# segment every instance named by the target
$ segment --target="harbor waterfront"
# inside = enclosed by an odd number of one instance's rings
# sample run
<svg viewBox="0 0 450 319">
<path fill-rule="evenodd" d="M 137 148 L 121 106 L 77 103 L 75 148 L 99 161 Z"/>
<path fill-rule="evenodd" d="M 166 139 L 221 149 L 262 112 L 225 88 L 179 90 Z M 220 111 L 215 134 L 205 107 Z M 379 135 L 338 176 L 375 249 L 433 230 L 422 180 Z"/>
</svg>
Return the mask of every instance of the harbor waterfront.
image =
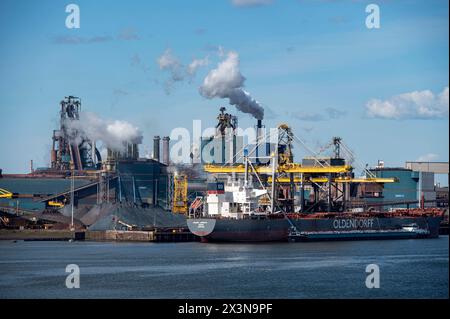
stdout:
<svg viewBox="0 0 450 319">
<path fill-rule="evenodd" d="M 0 276 L 0 298 L 229 298 L 441 298 L 448 298 L 449 266 L 449 236 L 441 236 L 435 239 L 296 243 L 220 244 L 192 242 L 184 243 L 142 243 L 43 241 L 0 241 L 0 263 L 3 271 Z M 78 265 L 80 270 L 80 289 L 66 289 L 66 267 L 70 264 Z M 366 284 L 366 267 L 371 264 L 378 265 L 380 272 L 380 288 L 367 289 Z"/>
<path fill-rule="evenodd" d="M 151 318 L 160 313 L 169 318 L 265 318 L 304 319 L 311 305 L 312 314 L 387 316 L 389 303 L 405 317 L 421 309 L 429 315 L 449 303 L 450 153 L 449 1 L 264 0 L 106 1 L 0 0 L 2 47 L 0 51 L 0 115 L 3 133 L 0 142 L 0 297 L 5 309 L 28 310 L 34 315 L 54 312 L 58 303 L 69 302 L 65 310 L 80 315 L 88 306 L 113 310 L 116 316 L 129 317 L 138 311 Z"/>
</svg>

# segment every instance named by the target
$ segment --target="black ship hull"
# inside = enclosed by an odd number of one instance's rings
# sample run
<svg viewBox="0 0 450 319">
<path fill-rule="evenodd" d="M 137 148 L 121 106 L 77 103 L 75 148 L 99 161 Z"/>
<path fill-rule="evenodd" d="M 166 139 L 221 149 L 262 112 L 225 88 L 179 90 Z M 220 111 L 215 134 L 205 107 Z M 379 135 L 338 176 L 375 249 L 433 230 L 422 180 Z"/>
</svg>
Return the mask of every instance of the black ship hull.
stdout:
<svg viewBox="0 0 450 319">
<path fill-rule="evenodd" d="M 325 240 L 353 240 L 376 239 L 434 238 L 439 236 L 439 227 L 442 217 L 437 216 L 429 217 L 360 217 L 338 218 L 313 218 L 283 219 L 248 219 L 244 220 L 224 219 L 188 219 L 189 230 L 194 234 L 201 237 L 203 241 L 226 242 L 264 242 L 289 241 L 292 237 L 292 230 L 295 229 L 297 235 L 296 239 L 308 241 Z M 414 223 L 421 232 L 405 231 L 403 227 Z"/>
</svg>

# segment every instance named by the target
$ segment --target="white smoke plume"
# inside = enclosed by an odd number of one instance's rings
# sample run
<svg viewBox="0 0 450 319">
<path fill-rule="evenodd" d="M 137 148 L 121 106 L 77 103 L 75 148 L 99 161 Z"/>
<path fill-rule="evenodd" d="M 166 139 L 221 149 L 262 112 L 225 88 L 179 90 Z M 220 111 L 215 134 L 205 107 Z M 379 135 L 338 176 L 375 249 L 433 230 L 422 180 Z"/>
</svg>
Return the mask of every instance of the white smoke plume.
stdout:
<svg viewBox="0 0 450 319">
<path fill-rule="evenodd" d="M 184 78 L 183 66 L 176 56 L 173 55 L 172 50 L 169 48 L 164 51 L 164 52 L 157 60 L 157 62 L 161 70 L 165 70 L 169 71 L 171 75 L 171 79 L 175 82 L 178 81 L 182 81 Z"/>
<path fill-rule="evenodd" d="M 117 120 L 107 120 L 100 118 L 97 114 L 88 112 L 81 112 L 79 120 L 69 120 L 65 123 L 67 131 L 73 142 L 80 143 L 84 140 L 101 141 L 103 145 L 111 149 L 119 151 L 123 151 L 127 142 L 130 143 L 141 144 L 143 138 L 142 133 L 139 129 L 128 122 Z"/>
<path fill-rule="evenodd" d="M 169 48 L 164 51 L 164 53 L 157 59 L 157 63 L 160 69 L 169 72 L 170 76 L 168 80 L 165 83 L 166 94 L 170 92 L 176 82 L 181 82 L 188 78 L 190 82 L 194 78 L 199 68 L 208 65 L 209 61 L 208 57 L 200 59 L 193 59 L 190 64 L 186 66 L 182 64 L 178 58 L 173 54 L 171 49 Z"/>
<path fill-rule="evenodd" d="M 195 75 L 197 71 L 200 67 L 205 66 L 209 64 L 209 60 L 208 57 L 206 57 L 202 59 L 195 59 L 188 65 L 187 69 L 187 73 L 191 76 L 195 76 Z"/>
<path fill-rule="evenodd" d="M 228 98 L 230 104 L 235 106 L 241 112 L 252 114 L 257 119 L 262 120 L 264 116 L 264 110 L 262 106 L 243 89 L 245 78 L 240 72 L 239 65 L 239 57 L 237 53 L 233 51 L 230 51 L 224 60 L 218 64 L 217 68 L 210 71 L 205 78 L 199 90 L 201 95 L 209 99 L 216 98 Z"/>
</svg>

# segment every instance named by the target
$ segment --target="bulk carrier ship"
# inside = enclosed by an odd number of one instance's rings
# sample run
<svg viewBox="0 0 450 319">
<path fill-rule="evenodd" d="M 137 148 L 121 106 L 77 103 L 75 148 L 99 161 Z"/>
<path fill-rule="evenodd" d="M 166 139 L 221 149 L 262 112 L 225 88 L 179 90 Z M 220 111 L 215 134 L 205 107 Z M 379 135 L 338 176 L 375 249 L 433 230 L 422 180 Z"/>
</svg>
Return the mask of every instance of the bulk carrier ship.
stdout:
<svg viewBox="0 0 450 319">
<path fill-rule="evenodd" d="M 200 237 L 202 241 L 229 242 L 309 241 L 331 240 L 398 239 L 425 238 L 434 238 L 439 236 L 439 228 L 443 215 L 443 210 L 425 207 L 424 200 L 420 201 L 418 208 L 385 209 L 384 205 L 369 204 L 352 200 L 353 185 L 395 183 L 396 178 L 380 178 L 363 168 L 367 176 L 354 178 L 353 168 L 341 154 L 345 151 L 347 155 L 354 156 L 340 138 L 334 138 L 329 146 L 333 152 L 333 156 L 328 158 L 320 158 L 316 156 L 304 159 L 301 164 L 293 162 L 292 145 L 295 140 L 305 144 L 295 136 L 289 126 L 285 124 L 279 125 L 275 143 L 264 145 L 266 149 L 270 149 L 268 156 L 261 156 L 258 150 L 264 143 L 261 121 L 257 121 L 256 146 L 249 152 L 245 147 L 239 152 L 232 154 L 233 161 L 240 153 L 244 163 L 208 164 L 203 167 L 213 181 L 208 183 L 206 196 L 196 198 L 191 205 L 189 211 L 188 227 L 192 233 Z M 217 139 L 222 145 L 231 140 L 225 133 L 225 128 L 231 128 L 231 138 L 235 127 L 229 123 L 230 116 L 224 116 L 223 111 L 219 118 Z"/>
</svg>

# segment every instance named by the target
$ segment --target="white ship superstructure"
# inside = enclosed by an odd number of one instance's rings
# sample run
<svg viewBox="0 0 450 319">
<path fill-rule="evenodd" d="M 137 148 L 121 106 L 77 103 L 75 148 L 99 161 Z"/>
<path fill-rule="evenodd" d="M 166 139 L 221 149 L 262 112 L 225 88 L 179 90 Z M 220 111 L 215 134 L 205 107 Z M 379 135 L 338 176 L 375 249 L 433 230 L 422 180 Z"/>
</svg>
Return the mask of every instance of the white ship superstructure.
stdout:
<svg viewBox="0 0 450 319">
<path fill-rule="evenodd" d="M 250 218 L 263 215 L 264 217 L 268 213 L 264 208 L 260 207 L 259 202 L 260 197 L 267 194 L 267 190 L 255 188 L 251 180 L 245 180 L 229 178 L 226 183 L 209 183 L 213 186 L 208 189 L 208 194 L 206 200 L 206 215 L 212 218 L 222 218 L 241 219 Z"/>
</svg>

